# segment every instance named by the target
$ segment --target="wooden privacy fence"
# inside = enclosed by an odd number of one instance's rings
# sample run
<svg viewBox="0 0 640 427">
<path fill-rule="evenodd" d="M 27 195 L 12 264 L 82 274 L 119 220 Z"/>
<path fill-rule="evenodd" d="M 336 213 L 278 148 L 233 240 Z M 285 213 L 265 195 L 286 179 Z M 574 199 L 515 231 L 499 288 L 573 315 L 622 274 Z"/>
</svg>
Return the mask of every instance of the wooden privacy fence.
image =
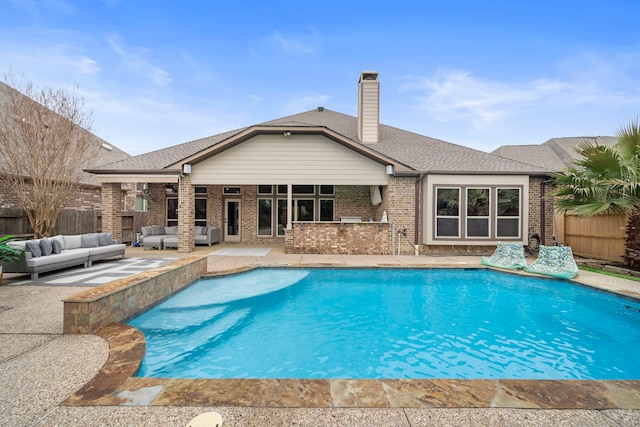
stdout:
<svg viewBox="0 0 640 427">
<path fill-rule="evenodd" d="M 64 210 L 59 217 L 55 228 L 53 234 L 77 234 L 101 232 L 101 210 L 95 210 L 80 211 L 76 210 Z M 27 238 L 32 237 L 33 233 L 26 215 L 22 209 L 0 209 L 0 235 L 12 235 Z M 146 225 L 147 212 L 122 212 L 122 243 L 129 243 L 135 240 L 136 236 L 136 232 L 140 230 L 142 226 Z"/>
<path fill-rule="evenodd" d="M 586 218 L 568 214 L 556 213 L 557 238 L 559 242 L 571 247 L 574 254 L 582 257 L 621 262 L 625 251 L 626 228 L 628 219 L 627 215 L 621 214 L 608 214 L 590 218 Z"/>
</svg>

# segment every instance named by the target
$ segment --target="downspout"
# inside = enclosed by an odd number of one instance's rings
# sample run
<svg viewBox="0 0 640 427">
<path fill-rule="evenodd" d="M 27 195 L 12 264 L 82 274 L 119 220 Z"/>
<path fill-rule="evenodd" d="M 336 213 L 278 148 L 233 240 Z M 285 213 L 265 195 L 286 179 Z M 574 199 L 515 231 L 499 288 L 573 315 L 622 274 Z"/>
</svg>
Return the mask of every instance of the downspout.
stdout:
<svg viewBox="0 0 640 427">
<path fill-rule="evenodd" d="M 419 245 L 421 240 L 421 231 L 420 222 L 421 214 L 423 203 L 422 196 L 423 198 L 422 183 L 425 175 L 424 173 L 420 173 L 416 181 L 415 194 L 416 205 L 415 214 L 415 245 Z"/>
<path fill-rule="evenodd" d="M 545 205 L 545 197 L 546 199 L 544 180 L 542 180 L 540 184 L 540 193 L 541 197 L 540 202 L 540 225 L 541 229 L 539 233 L 541 240 L 541 244 L 545 245 L 546 228 Z"/>
</svg>

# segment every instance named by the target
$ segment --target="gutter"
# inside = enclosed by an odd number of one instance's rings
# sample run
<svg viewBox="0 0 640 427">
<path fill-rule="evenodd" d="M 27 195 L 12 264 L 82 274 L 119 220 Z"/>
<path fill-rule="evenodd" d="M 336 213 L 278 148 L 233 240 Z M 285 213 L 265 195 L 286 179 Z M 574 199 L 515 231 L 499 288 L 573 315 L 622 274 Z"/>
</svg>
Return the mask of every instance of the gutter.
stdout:
<svg viewBox="0 0 640 427">
<path fill-rule="evenodd" d="M 422 182 L 425 176 L 425 173 L 420 173 L 417 178 L 416 181 L 415 191 L 416 209 L 414 209 L 415 213 L 415 245 L 419 245 L 420 243 L 421 232 L 420 221 L 423 203 L 423 199 Z"/>
</svg>

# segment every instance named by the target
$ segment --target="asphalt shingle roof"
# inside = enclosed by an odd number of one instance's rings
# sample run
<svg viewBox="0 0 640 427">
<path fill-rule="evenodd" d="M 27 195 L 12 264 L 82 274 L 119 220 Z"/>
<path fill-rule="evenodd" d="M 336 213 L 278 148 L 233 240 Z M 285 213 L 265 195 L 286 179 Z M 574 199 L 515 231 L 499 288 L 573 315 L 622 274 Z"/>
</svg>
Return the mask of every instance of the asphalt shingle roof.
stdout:
<svg viewBox="0 0 640 427">
<path fill-rule="evenodd" d="M 385 125 L 380 125 L 379 144 L 362 144 L 357 135 L 357 118 L 344 114 L 325 109 L 315 109 L 309 111 L 257 124 L 264 127 L 272 126 L 311 127 L 325 127 L 355 142 L 406 165 L 419 172 L 468 173 L 515 173 L 544 174 L 549 171 L 543 168 L 443 141 Z M 103 166 L 101 170 L 157 170 L 165 168 L 227 139 L 249 128 L 247 127 L 200 139 L 148 153 Z"/>
<path fill-rule="evenodd" d="M 554 171 L 559 172 L 568 167 L 573 166 L 573 161 L 577 159 L 578 155 L 574 148 L 584 141 L 588 141 L 599 145 L 614 146 L 617 142 L 617 138 L 610 136 L 586 136 L 584 137 L 569 137 L 553 138 L 539 145 L 507 145 L 500 147 L 492 152 L 493 154 L 518 161 L 541 167 Z"/>
</svg>

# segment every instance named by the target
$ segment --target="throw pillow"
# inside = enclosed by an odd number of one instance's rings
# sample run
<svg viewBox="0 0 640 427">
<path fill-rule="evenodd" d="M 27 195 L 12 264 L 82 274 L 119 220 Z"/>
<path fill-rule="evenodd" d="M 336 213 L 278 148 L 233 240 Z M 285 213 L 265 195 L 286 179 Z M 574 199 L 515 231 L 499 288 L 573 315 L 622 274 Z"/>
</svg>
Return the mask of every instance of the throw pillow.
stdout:
<svg viewBox="0 0 640 427">
<path fill-rule="evenodd" d="M 207 235 L 209 228 L 210 227 L 205 227 L 207 226 L 203 227 L 202 231 L 202 235 Z"/>
<path fill-rule="evenodd" d="M 165 227 L 164 230 L 165 234 L 170 235 L 177 235 L 177 226 L 171 226 L 169 227 Z"/>
<path fill-rule="evenodd" d="M 84 248 L 97 247 L 99 246 L 98 235 L 96 234 L 85 234 L 81 236 L 81 247 Z"/>
<path fill-rule="evenodd" d="M 61 246 L 62 251 L 63 250 L 67 248 L 65 248 L 65 243 L 64 236 L 62 235 L 57 235 L 52 238 L 52 240 L 58 240 Z"/>
<path fill-rule="evenodd" d="M 112 233 L 106 233 L 107 235 L 107 245 L 111 245 L 115 244 L 115 243 L 113 239 Z"/>
<path fill-rule="evenodd" d="M 203 231 L 203 228 L 205 227 L 199 226 L 195 226 L 194 234 L 197 235 L 201 235 Z"/>
<path fill-rule="evenodd" d="M 150 226 L 143 226 L 145 227 L 141 227 L 141 232 L 143 237 L 150 235 L 151 235 L 152 227 Z"/>
<path fill-rule="evenodd" d="M 164 227 L 160 226 L 151 226 L 151 235 L 164 235 L 165 233 Z"/>
<path fill-rule="evenodd" d="M 31 240 L 26 242 L 26 247 L 29 252 L 31 252 L 33 258 L 42 256 L 42 252 L 39 243 L 39 241 L 35 240 Z"/>
<path fill-rule="evenodd" d="M 106 246 L 110 243 L 108 243 L 108 238 L 107 233 L 98 233 L 98 238 L 99 246 Z"/>
<path fill-rule="evenodd" d="M 60 254 L 62 251 L 62 246 L 61 241 L 55 238 L 53 238 L 51 239 L 52 247 L 52 253 L 55 254 Z"/>
<path fill-rule="evenodd" d="M 82 236 L 80 235 L 65 235 L 64 238 L 64 244 L 63 246 L 67 249 L 77 249 L 82 247 Z"/>
<path fill-rule="evenodd" d="M 53 249 L 51 241 L 49 238 L 42 238 L 39 244 L 42 252 L 42 256 L 47 256 L 52 254 L 53 253 Z"/>
</svg>

